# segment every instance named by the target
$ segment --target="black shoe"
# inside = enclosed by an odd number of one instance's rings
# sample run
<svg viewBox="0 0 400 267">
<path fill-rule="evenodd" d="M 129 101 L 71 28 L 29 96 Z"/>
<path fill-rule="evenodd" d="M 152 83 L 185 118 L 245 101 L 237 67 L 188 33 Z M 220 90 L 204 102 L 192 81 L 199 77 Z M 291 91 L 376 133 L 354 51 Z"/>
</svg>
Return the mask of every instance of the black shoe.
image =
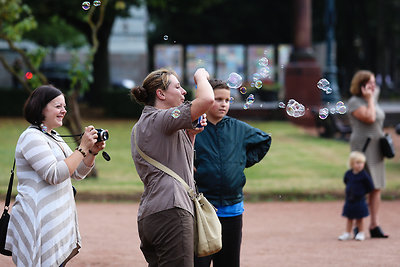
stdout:
<svg viewBox="0 0 400 267">
<path fill-rule="evenodd" d="M 353 229 L 354 237 L 355 239 L 355 237 L 358 233 L 359 232 L 358 227 L 356 227 Z"/>
<path fill-rule="evenodd" d="M 370 232 L 371 238 L 387 238 L 390 236 L 388 235 L 383 233 L 383 232 L 379 226 L 376 227 L 372 229 L 370 229 Z"/>
</svg>

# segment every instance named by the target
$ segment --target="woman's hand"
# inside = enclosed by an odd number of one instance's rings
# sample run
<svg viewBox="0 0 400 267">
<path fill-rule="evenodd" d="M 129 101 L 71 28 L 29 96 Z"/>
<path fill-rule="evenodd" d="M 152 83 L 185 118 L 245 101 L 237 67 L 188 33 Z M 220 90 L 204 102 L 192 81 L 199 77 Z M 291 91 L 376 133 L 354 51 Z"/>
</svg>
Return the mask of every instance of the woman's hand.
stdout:
<svg viewBox="0 0 400 267">
<path fill-rule="evenodd" d="M 200 68 L 198 69 L 197 69 L 194 75 L 194 81 L 196 85 L 197 85 L 200 80 L 203 79 L 207 80 L 208 82 L 209 78 L 209 74 L 204 68 Z"/>
<path fill-rule="evenodd" d="M 207 126 L 207 116 L 205 112 L 203 115 L 202 113 L 201 120 L 199 122 L 201 126 L 202 127 L 197 127 L 196 130 L 197 128 L 204 129 L 205 126 Z"/>
<path fill-rule="evenodd" d="M 104 140 L 100 142 L 96 142 L 89 151 L 90 154 L 97 155 L 99 152 L 100 151 L 104 149 L 106 145 Z"/>
<path fill-rule="evenodd" d="M 374 87 L 371 85 L 367 83 L 366 85 L 361 87 L 361 91 L 364 98 L 368 101 L 368 100 L 373 98 L 374 94 Z"/>
<path fill-rule="evenodd" d="M 85 130 L 82 136 L 80 145 L 81 149 L 88 153 L 90 148 L 91 149 L 94 146 L 97 141 L 98 135 L 97 136 L 97 132 L 94 127 L 95 126 L 90 125 L 90 126 L 85 127 Z"/>
<path fill-rule="evenodd" d="M 197 134 L 203 131 L 205 126 L 207 126 L 207 117 L 205 113 L 204 115 L 203 113 L 202 118 L 200 121 L 200 125 L 203 127 L 197 127 L 193 129 L 187 129 L 186 132 L 188 136 L 192 143 L 192 145 L 194 145 L 195 137 Z"/>
</svg>

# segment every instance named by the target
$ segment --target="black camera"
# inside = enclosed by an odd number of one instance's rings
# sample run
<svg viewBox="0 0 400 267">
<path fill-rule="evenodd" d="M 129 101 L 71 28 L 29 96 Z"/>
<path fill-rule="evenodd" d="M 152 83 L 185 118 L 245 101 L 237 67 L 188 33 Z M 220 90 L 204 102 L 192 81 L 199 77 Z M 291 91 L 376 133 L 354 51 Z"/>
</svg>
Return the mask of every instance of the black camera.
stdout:
<svg viewBox="0 0 400 267">
<path fill-rule="evenodd" d="M 96 129 L 98 137 L 97 140 L 97 142 L 105 141 L 109 139 L 109 135 L 108 131 L 105 130 L 100 128 L 101 129 Z"/>
</svg>

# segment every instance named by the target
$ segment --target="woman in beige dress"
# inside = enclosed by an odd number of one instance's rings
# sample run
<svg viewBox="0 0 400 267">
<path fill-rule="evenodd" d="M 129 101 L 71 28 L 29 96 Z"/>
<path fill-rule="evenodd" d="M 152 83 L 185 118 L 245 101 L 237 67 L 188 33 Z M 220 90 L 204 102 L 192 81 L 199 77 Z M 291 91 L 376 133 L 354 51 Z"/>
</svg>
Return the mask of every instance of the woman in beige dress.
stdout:
<svg viewBox="0 0 400 267">
<path fill-rule="evenodd" d="M 384 234 L 379 225 L 379 212 L 381 200 L 381 190 L 386 186 L 384 159 L 379 143 L 379 139 L 384 136 L 383 128 L 383 124 L 385 117 L 384 111 L 379 106 L 377 102 L 378 91 L 376 86 L 374 73 L 366 70 L 359 70 L 353 77 L 351 84 L 350 91 L 352 95 L 348 103 L 348 112 L 352 129 L 350 140 L 351 151 L 362 151 L 367 139 L 371 138 L 364 152 L 367 160 L 366 167 L 372 178 L 375 189 L 369 195 L 369 205 L 371 217 L 369 227 L 371 238 L 386 238 L 389 236 Z"/>
</svg>

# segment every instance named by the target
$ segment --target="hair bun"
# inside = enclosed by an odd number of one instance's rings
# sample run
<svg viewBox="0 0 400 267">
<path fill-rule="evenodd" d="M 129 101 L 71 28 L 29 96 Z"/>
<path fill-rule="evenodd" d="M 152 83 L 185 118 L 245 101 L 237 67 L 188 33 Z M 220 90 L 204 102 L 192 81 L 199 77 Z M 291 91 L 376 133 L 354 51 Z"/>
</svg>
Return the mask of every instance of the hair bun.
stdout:
<svg viewBox="0 0 400 267">
<path fill-rule="evenodd" d="M 144 104 L 147 103 L 148 98 L 148 94 L 146 90 L 143 86 L 137 86 L 131 89 L 131 93 L 135 99 L 137 101 Z"/>
</svg>

